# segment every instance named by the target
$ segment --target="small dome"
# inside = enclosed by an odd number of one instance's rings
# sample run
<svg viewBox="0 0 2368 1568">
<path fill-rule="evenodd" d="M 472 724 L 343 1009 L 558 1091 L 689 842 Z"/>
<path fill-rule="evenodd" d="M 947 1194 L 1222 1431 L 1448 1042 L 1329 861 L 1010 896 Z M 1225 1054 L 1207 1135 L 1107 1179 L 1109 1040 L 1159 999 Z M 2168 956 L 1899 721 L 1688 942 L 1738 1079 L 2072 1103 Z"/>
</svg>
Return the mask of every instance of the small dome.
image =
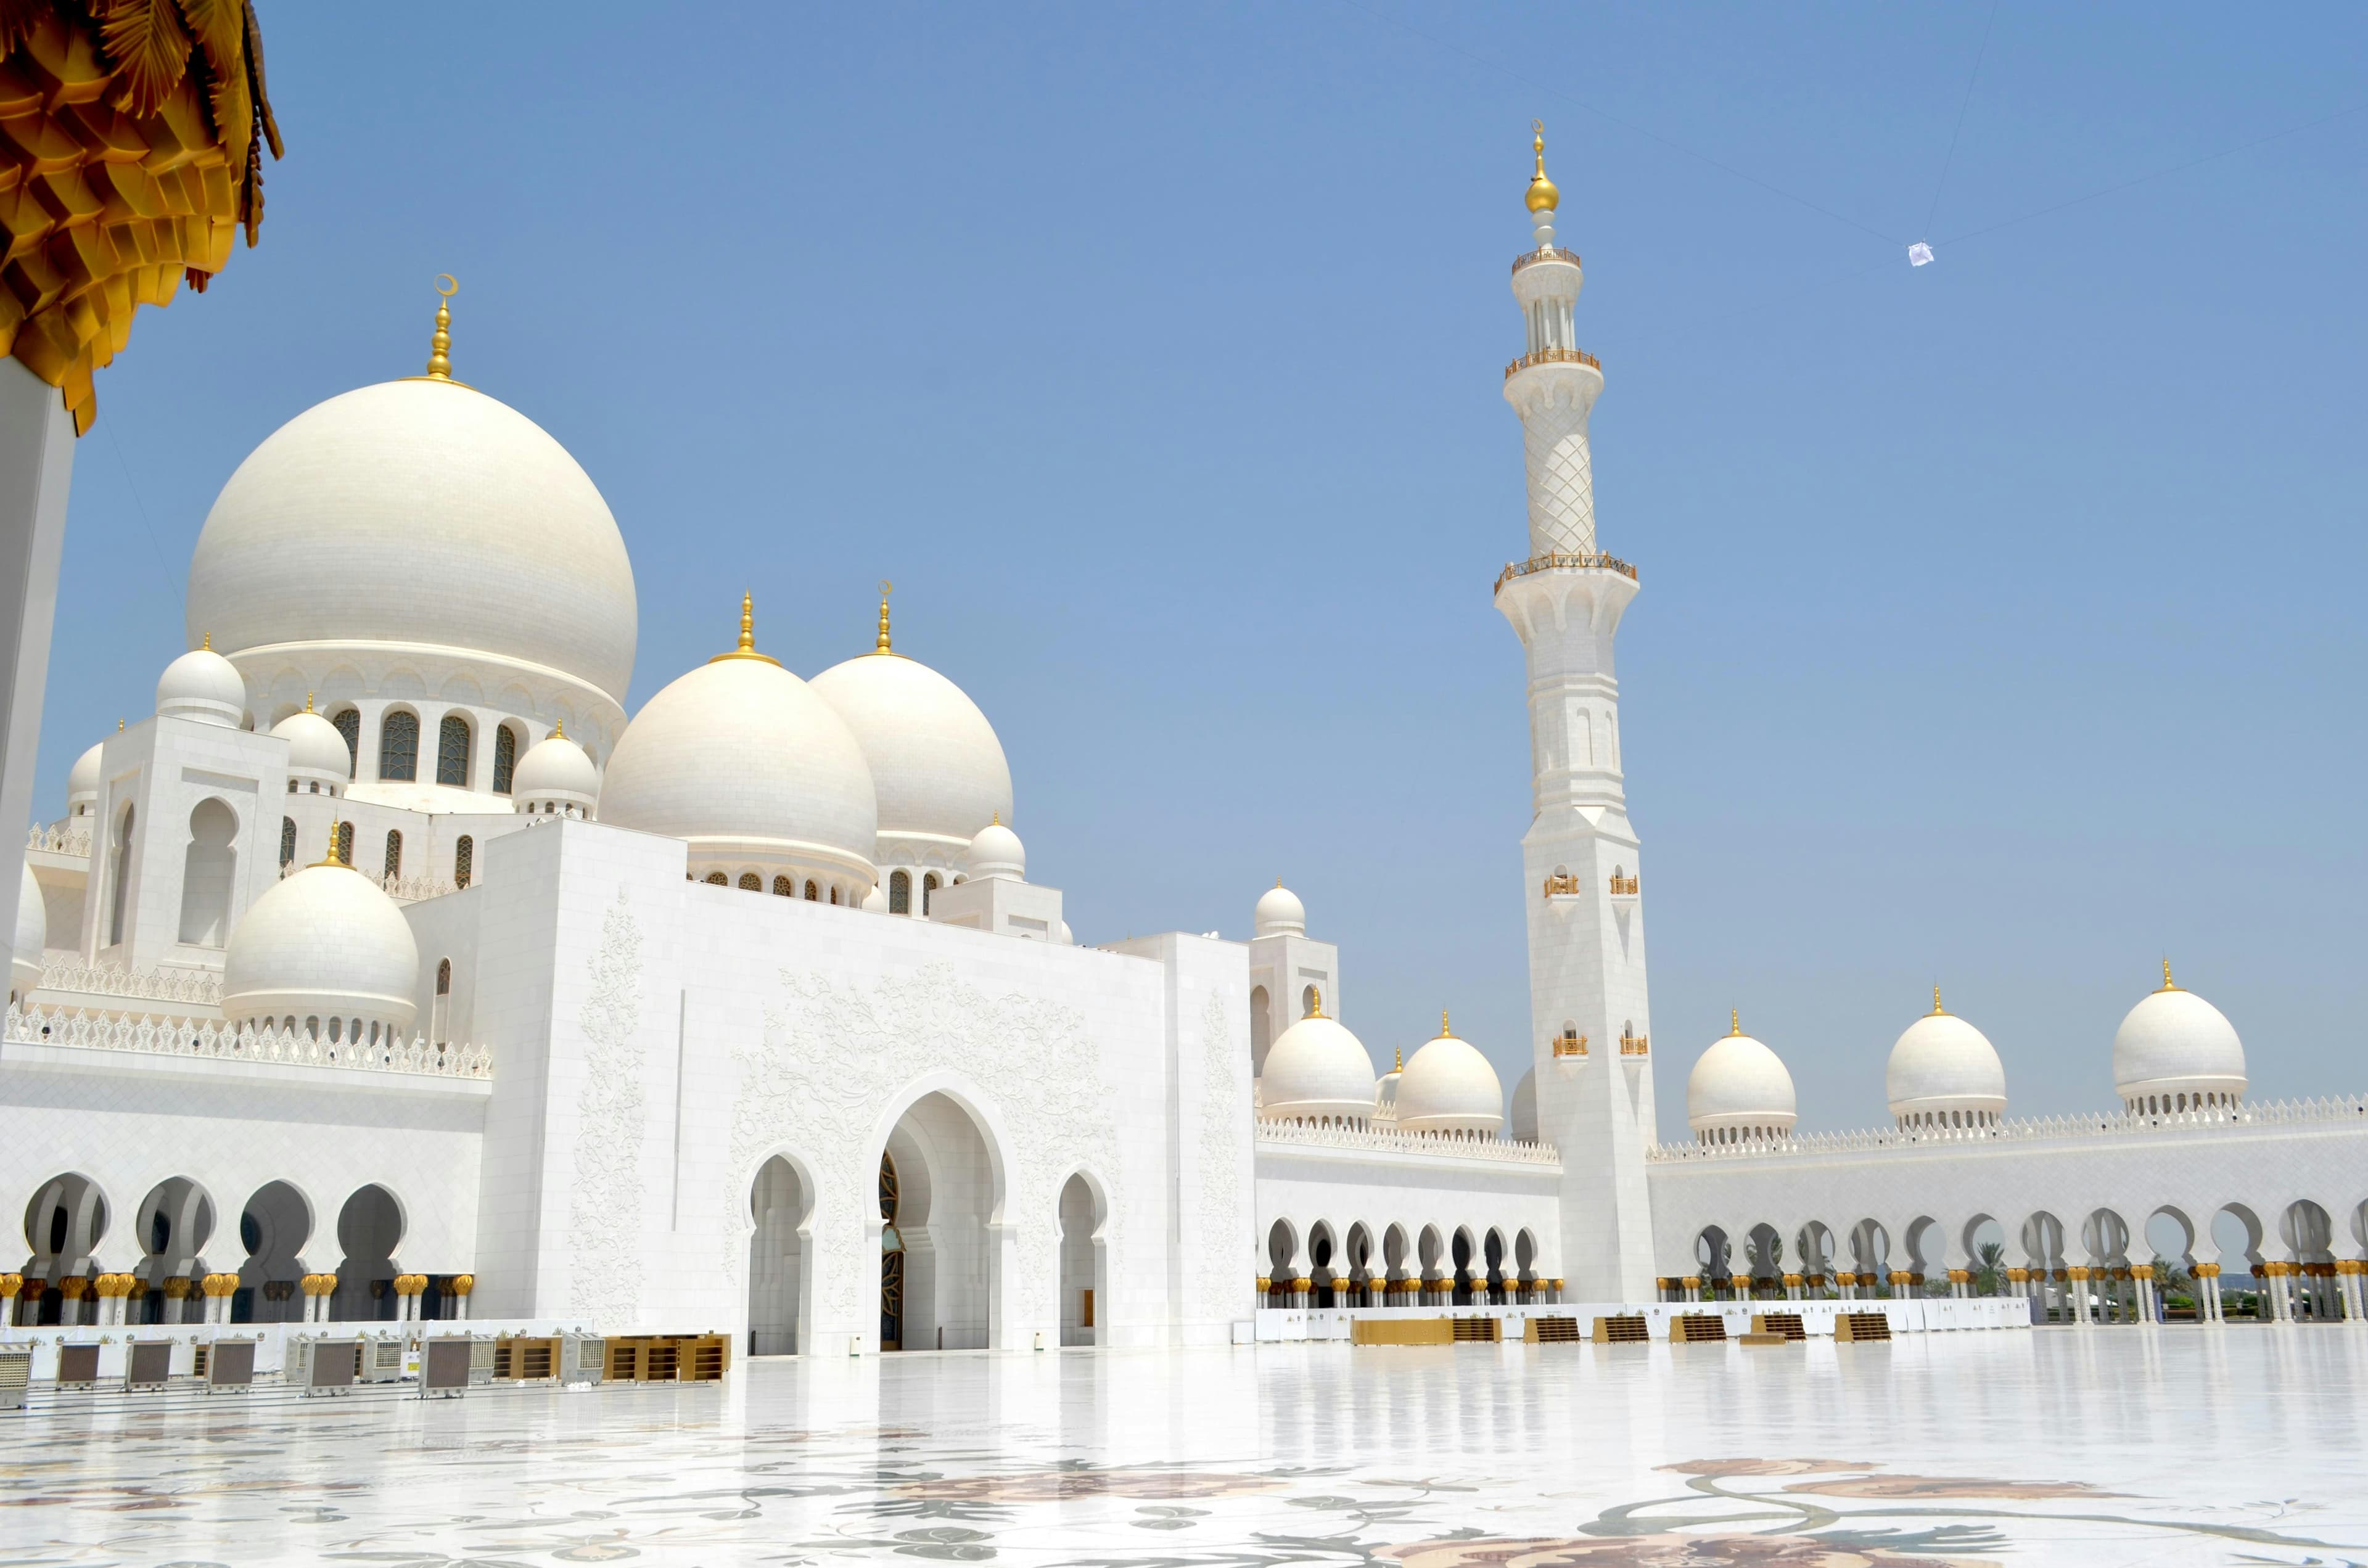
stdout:
<svg viewBox="0 0 2368 1568">
<path fill-rule="evenodd" d="M 836 710 L 860 744 L 875 783 L 879 825 L 878 864 L 945 863 L 986 825 L 978 819 L 1008 821 L 1014 812 L 1008 765 L 996 733 L 982 711 L 957 685 L 929 666 L 893 652 L 880 651 L 843 662 L 814 676 L 811 688 Z"/>
<path fill-rule="evenodd" d="M 868 912 L 884 914 L 891 910 L 886 889 L 875 883 L 861 900 L 860 907 Z"/>
<path fill-rule="evenodd" d="M 1064 920 L 1059 923 L 1058 938 L 1058 945 L 1075 945 L 1074 937 L 1068 923 Z"/>
<path fill-rule="evenodd" d="M 1886 1064 L 1885 1087 L 1890 1109 L 1902 1126 L 1978 1126 L 1994 1124 L 2006 1110 L 2006 1086 L 2002 1064 L 1993 1046 L 1976 1028 L 1941 1009 L 1936 988 L 1934 1011 L 1913 1023 L 1896 1040 Z"/>
<path fill-rule="evenodd" d="M 241 724 L 245 710 L 245 683 L 231 662 L 207 646 L 183 654 L 169 664 L 157 683 L 154 710 L 159 716 L 182 718 L 234 728 Z"/>
<path fill-rule="evenodd" d="M 342 735 L 329 721 L 310 710 L 290 716 L 273 727 L 271 734 L 290 744 L 289 770 L 292 776 L 324 779 L 341 786 L 351 778 L 353 756 Z"/>
<path fill-rule="evenodd" d="M 552 806 L 589 818 L 593 814 L 600 792 L 600 774 L 581 744 L 565 737 L 563 728 L 529 749 L 517 764 L 512 779 L 512 796 L 515 809 L 523 813 Z"/>
<path fill-rule="evenodd" d="M 1401 1054 L 1394 1062 L 1394 1067 L 1376 1081 L 1374 1095 L 1376 1119 L 1395 1121 L 1397 1089 L 1402 1079 L 1404 1063 Z"/>
<path fill-rule="evenodd" d="M 1533 1142 L 1540 1142 L 1536 1100 L 1536 1074 L 1533 1066 L 1520 1077 L 1511 1096 L 1508 1133 L 1516 1141 Z"/>
<path fill-rule="evenodd" d="M 1442 1034 L 1423 1045 L 1405 1065 L 1396 1094 L 1396 1123 L 1400 1131 L 1493 1135 L 1504 1125 L 1504 1099 L 1500 1081 L 1484 1055 L 1471 1044 L 1452 1035 L 1442 1016 Z"/>
<path fill-rule="evenodd" d="M 96 801 L 102 784 L 104 742 L 92 745 L 79 756 L 70 770 L 67 787 L 69 815 L 76 804 Z"/>
<path fill-rule="evenodd" d="M 2145 997 L 2124 1017 L 2112 1040 L 2112 1062 L 2117 1095 L 2130 1110 L 2150 1113 L 2233 1103 L 2241 1099 L 2248 1080 L 2241 1040 L 2226 1017 L 2202 997 L 2171 983 L 2167 964 L 2164 987 Z"/>
<path fill-rule="evenodd" d="M 340 864 L 321 863 L 294 873 L 268 889 L 238 921 L 227 947 L 222 983 L 222 1012 L 233 1024 L 293 1018 L 298 1030 L 318 1029 L 317 1039 L 351 1040 L 367 1025 L 403 1033 L 415 1019 L 418 959 L 416 942 L 400 908 L 371 880 Z"/>
<path fill-rule="evenodd" d="M 1260 896 L 1254 909 L 1254 931 L 1257 937 L 1305 935 L 1305 912 L 1302 902 L 1278 880 L 1276 886 Z"/>
<path fill-rule="evenodd" d="M 1705 1142 L 1746 1140 L 1789 1133 L 1796 1120 L 1795 1090 L 1788 1071 L 1775 1052 L 1762 1042 L 1740 1031 L 1739 1017 L 1732 1021 L 1732 1033 L 1714 1041 L 1696 1061 L 1687 1084 L 1688 1127 Z"/>
<path fill-rule="evenodd" d="M 837 713 L 796 676 L 754 650 L 749 608 L 744 603 L 742 646 L 680 676 L 649 699 L 633 718 L 609 757 L 598 799 L 603 820 L 615 825 L 688 840 L 694 875 L 753 865 L 790 868 L 836 879 L 844 902 L 854 903 L 872 885 L 877 819 L 871 778 L 860 744 Z"/>
<path fill-rule="evenodd" d="M 26 997 L 40 982 L 47 938 L 45 903 L 34 872 L 28 866 L 23 869 L 12 953 L 12 989 L 20 999 Z"/>
<path fill-rule="evenodd" d="M 964 869 L 970 876 L 980 878 L 1002 877 L 1016 881 L 1025 881 L 1025 851 L 1020 840 L 1012 829 L 992 822 L 971 840 L 964 858 Z"/>
<path fill-rule="evenodd" d="M 1299 1120 L 1327 1119 L 1360 1123 L 1372 1119 L 1375 1106 L 1375 1080 L 1370 1057 L 1359 1039 L 1343 1026 L 1317 1012 L 1297 1021 L 1270 1044 L 1260 1080 L 1260 1115 L 1270 1119 Z"/>
</svg>

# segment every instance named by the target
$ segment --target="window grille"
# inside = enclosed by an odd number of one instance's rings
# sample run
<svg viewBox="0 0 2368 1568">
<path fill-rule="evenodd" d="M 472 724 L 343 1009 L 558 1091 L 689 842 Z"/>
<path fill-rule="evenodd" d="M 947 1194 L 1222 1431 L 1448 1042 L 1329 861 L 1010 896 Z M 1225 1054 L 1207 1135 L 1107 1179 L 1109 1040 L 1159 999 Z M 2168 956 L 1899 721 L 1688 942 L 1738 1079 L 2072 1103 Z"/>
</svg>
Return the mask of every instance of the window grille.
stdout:
<svg viewBox="0 0 2368 1568">
<path fill-rule="evenodd" d="M 439 724 L 437 779 L 438 784 L 464 789 L 468 787 L 472 735 L 466 719 L 458 714 L 447 714 Z"/>
<path fill-rule="evenodd" d="M 926 875 L 923 883 L 922 913 L 926 915 L 931 913 L 932 896 L 940 885 L 939 878 L 933 872 Z"/>
<path fill-rule="evenodd" d="M 495 792 L 507 794 L 511 793 L 518 750 L 517 733 L 508 724 L 498 726 L 496 733 L 492 787 Z"/>
<path fill-rule="evenodd" d="M 381 780 L 416 781 L 417 776 L 418 721 L 416 714 L 399 710 L 387 713 L 381 722 L 381 755 L 379 776 Z"/>
<path fill-rule="evenodd" d="M 723 886 L 728 885 L 728 878 L 724 872 L 718 870 L 710 873 L 704 880 L 709 885 Z"/>
<path fill-rule="evenodd" d="M 336 715 L 331 722 L 345 740 L 349 755 L 349 779 L 358 776 L 358 759 L 360 731 L 360 716 L 358 710 L 347 708 Z"/>
<path fill-rule="evenodd" d="M 819 892 L 816 882 L 809 879 L 804 885 L 803 896 L 806 901 L 818 901 Z"/>
<path fill-rule="evenodd" d="M 338 858 L 348 867 L 353 867 L 354 824 L 348 822 L 337 824 L 336 830 Z"/>
<path fill-rule="evenodd" d="M 795 885 L 788 876 L 777 875 L 773 880 L 771 891 L 775 896 L 791 897 L 795 895 Z"/>
<path fill-rule="evenodd" d="M 737 879 L 737 887 L 742 891 L 762 891 L 763 884 L 759 876 L 753 872 L 745 872 Z"/>
<path fill-rule="evenodd" d="M 472 835 L 462 835 L 458 840 L 455 852 L 454 882 L 456 889 L 465 889 L 471 885 L 473 870 L 473 839 Z"/>
<path fill-rule="evenodd" d="M 892 872 L 889 889 L 889 913 L 895 915 L 905 915 L 910 913 L 910 877 L 904 869 Z"/>
<path fill-rule="evenodd" d="M 296 854 L 297 829 L 292 818 L 283 818 L 279 846 L 279 863 L 283 868 L 292 863 Z"/>
<path fill-rule="evenodd" d="M 384 859 L 384 876 L 391 879 L 400 877 L 402 866 L 403 840 L 400 832 L 391 831 L 386 835 Z"/>
</svg>

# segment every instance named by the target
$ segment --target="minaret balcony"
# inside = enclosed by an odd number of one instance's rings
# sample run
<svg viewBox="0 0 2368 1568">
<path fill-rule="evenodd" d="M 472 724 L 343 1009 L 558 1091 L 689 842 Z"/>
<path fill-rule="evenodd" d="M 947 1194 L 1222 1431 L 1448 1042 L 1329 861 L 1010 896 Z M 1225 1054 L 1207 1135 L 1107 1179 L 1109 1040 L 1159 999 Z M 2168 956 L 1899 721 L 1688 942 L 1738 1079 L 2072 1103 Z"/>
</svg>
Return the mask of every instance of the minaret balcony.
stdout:
<svg viewBox="0 0 2368 1568">
<path fill-rule="evenodd" d="M 1609 880 L 1611 896 L 1617 901 L 1633 901 L 1640 895 L 1640 877 L 1613 875 Z"/>
<path fill-rule="evenodd" d="M 1554 263 L 1577 267 L 1581 265 L 1581 256 L 1575 251 L 1562 247 L 1548 245 L 1515 257 L 1511 265 L 1511 274 L 1517 276 L 1530 267 L 1541 264 Z"/>
<path fill-rule="evenodd" d="M 1585 1060 L 1588 1054 L 1588 1038 L 1573 1030 L 1566 1030 L 1553 1040 L 1553 1057 L 1557 1060 Z"/>
<path fill-rule="evenodd" d="M 1581 895 L 1585 890 L 1579 878 L 1574 874 L 1564 873 L 1550 875 L 1543 879 L 1543 896 L 1548 899 Z"/>
<path fill-rule="evenodd" d="M 1620 1054 L 1624 1058 L 1640 1058 L 1648 1055 L 1648 1036 L 1623 1032 L 1619 1040 Z"/>
<path fill-rule="evenodd" d="M 1584 366 L 1600 372 L 1600 363 L 1597 357 L 1581 349 L 1549 347 L 1526 354 L 1508 365 L 1504 376 L 1508 381 L 1522 370 L 1546 364 L 1572 364 Z"/>
<path fill-rule="evenodd" d="M 1507 563 L 1496 581 L 1493 591 L 1500 591 L 1508 582 L 1542 572 L 1571 570 L 1607 570 L 1620 574 L 1634 581 L 1639 580 L 1635 565 L 1608 554 L 1548 552 L 1521 562 Z"/>
</svg>

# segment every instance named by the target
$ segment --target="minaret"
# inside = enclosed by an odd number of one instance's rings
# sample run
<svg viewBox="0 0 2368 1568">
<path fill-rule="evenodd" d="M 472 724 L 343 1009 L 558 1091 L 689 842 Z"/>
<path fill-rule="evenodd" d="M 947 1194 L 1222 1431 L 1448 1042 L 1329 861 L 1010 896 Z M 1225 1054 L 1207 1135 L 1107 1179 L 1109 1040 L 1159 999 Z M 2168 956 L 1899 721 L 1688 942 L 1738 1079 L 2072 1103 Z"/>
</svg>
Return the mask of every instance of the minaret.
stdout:
<svg viewBox="0 0 2368 1568">
<path fill-rule="evenodd" d="M 1522 641 L 1527 658 L 1535 815 L 1522 841 L 1539 1136 L 1559 1146 L 1563 1164 L 1561 1248 L 1569 1297 L 1592 1301 L 1654 1300 L 1654 1262 L 1644 1150 L 1657 1139 L 1651 1065 L 1638 840 L 1627 816 L 1621 765 L 1613 649 L 1618 622 L 1639 587 L 1634 567 L 1599 551 L 1587 421 L 1604 382 L 1597 359 L 1575 347 L 1574 309 L 1583 280 L 1579 256 L 1554 243 L 1558 192 L 1543 170 L 1542 126 L 1535 136 L 1536 168 L 1526 197 L 1537 246 L 1513 262 L 1512 289 L 1527 321 L 1526 352 L 1507 368 L 1504 395 L 1523 421 L 1528 487 L 1530 559 L 1504 569 L 1494 599 Z"/>
</svg>

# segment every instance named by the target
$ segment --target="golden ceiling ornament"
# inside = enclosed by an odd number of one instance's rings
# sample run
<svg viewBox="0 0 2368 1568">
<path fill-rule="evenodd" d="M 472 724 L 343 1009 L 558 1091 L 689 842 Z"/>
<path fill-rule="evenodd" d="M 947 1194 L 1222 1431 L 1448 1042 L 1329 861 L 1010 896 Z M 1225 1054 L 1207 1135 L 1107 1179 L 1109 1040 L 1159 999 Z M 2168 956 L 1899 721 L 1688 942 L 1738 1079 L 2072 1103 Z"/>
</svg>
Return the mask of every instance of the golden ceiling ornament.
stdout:
<svg viewBox="0 0 2368 1568">
<path fill-rule="evenodd" d="M 0 0 L 0 347 L 60 392 L 80 435 L 96 420 L 93 374 L 125 348 L 138 306 L 167 304 L 184 279 L 199 293 L 228 261 L 237 231 L 254 246 L 263 214 L 261 148 L 285 152 L 267 95 L 261 38 L 250 0 L 120 0 L 74 6 Z"/>
</svg>

